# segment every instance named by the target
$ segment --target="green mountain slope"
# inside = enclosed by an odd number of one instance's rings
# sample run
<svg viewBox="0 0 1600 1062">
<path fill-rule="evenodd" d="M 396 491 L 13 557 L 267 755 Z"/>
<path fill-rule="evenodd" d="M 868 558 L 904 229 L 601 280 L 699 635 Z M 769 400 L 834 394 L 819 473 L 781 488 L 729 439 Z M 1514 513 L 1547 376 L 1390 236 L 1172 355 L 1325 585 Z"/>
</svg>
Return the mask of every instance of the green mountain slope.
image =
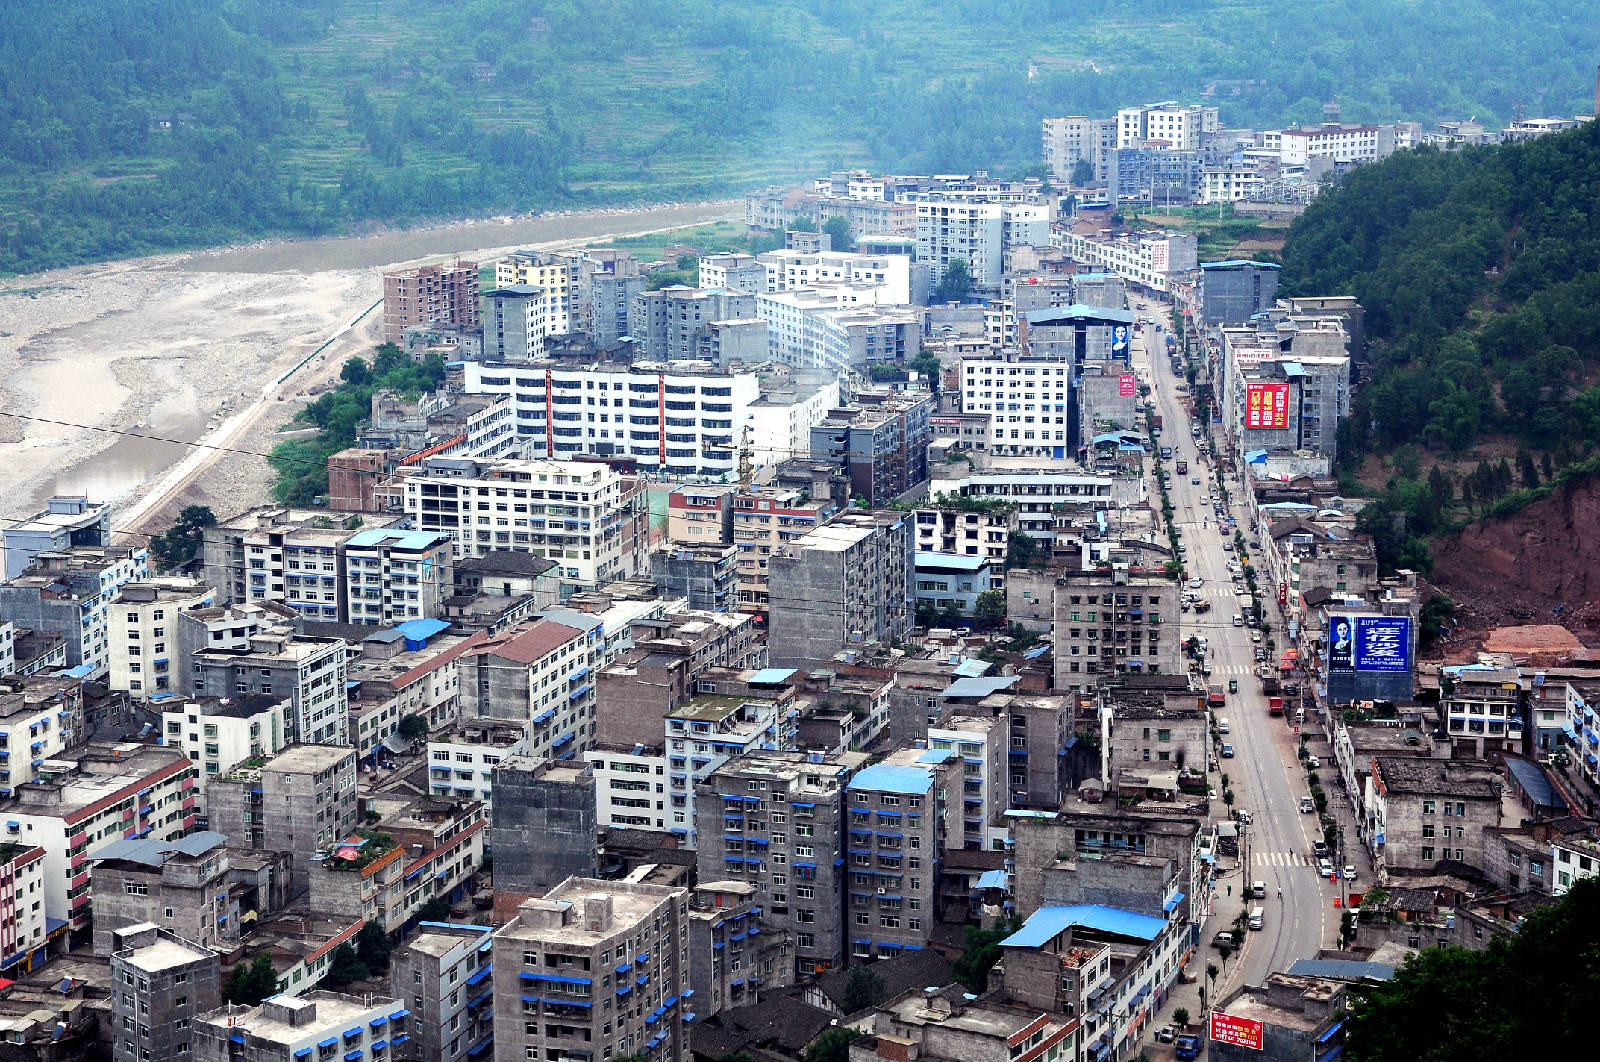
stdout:
<svg viewBox="0 0 1600 1062">
<path fill-rule="evenodd" d="M 1360 118 L 1509 117 L 1520 103 L 1530 113 L 1570 113 L 1586 107 L 1600 23 L 1564 0 L 1305 0 L 1287 11 L 1277 0 L 758 0 L 122 0 L 0 1 L 0 270 L 17 270 L 263 234 L 327 232 L 370 218 L 384 221 L 726 193 L 835 166 L 864 165 L 923 171 L 1031 169 L 1038 161 L 1038 119 L 1052 113 L 1098 113 L 1153 98 L 1197 99 L 1213 83 L 1230 124 L 1315 120 L 1328 99 Z"/>
</svg>

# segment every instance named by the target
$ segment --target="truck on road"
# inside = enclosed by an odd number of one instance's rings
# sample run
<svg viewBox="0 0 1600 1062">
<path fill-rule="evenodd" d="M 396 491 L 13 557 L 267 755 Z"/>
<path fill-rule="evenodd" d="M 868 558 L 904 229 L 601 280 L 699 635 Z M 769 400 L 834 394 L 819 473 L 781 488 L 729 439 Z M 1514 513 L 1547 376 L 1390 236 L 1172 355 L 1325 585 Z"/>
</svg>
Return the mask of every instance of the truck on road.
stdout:
<svg viewBox="0 0 1600 1062">
<path fill-rule="evenodd" d="M 1187 474 L 1188 469 L 1188 461 L 1181 459 L 1177 461 L 1176 470 L 1179 475 Z"/>
<path fill-rule="evenodd" d="M 1269 715 L 1278 716 L 1283 715 L 1284 709 L 1284 702 L 1282 696 L 1272 696 L 1268 698 L 1268 705 Z"/>
<path fill-rule="evenodd" d="M 1201 613 L 1209 611 L 1211 607 L 1209 600 L 1205 598 L 1200 598 L 1193 603 L 1193 610 L 1197 613 Z"/>
</svg>

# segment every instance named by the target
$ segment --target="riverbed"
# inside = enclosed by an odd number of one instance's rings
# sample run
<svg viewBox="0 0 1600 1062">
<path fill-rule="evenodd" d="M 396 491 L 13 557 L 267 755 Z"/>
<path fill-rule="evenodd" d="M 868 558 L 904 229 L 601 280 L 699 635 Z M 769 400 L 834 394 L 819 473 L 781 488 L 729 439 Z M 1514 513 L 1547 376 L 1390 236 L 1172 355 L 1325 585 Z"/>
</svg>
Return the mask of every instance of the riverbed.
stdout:
<svg viewBox="0 0 1600 1062">
<path fill-rule="evenodd" d="M 97 264 L 20 277 L 0 283 L 0 413 L 0 445 L 0 520 L 28 516 L 55 493 L 86 493 L 97 500 L 125 503 L 174 465 L 241 402 L 301 362 L 346 322 L 381 298 L 381 272 L 397 265 L 456 254 L 487 260 L 513 248 L 570 246 L 738 216 L 739 203 L 725 201 L 634 210 L 602 211 L 482 220 L 354 237 L 272 242 Z M 307 396 L 294 390 L 314 381 L 309 373 L 286 388 L 283 421 Z M 259 496 L 215 499 L 219 513 L 236 511 L 264 499 Z"/>
</svg>

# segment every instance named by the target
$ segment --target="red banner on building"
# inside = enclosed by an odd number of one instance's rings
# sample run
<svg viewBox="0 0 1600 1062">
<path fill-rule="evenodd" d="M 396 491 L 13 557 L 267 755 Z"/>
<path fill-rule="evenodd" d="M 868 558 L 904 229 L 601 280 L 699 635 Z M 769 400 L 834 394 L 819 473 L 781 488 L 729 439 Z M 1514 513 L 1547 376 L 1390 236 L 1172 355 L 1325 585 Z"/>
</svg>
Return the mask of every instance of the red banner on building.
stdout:
<svg viewBox="0 0 1600 1062">
<path fill-rule="evenodd" d="M 1259 1021 L 1236 1017 L 1215 1011 L 1210 1014 L 1210 1039 L 1259 1051 L 1263 1046 L 1263 1023 Z"/>
<path fill-rule="evenodd" d="M 1246 392 L 1245 428 L 1252 429 L 1280 430 L 1289 427 L 1289 412 L 1288 408 L 1289 384 L 1247 384 Z"/>
<path fill-rule="evenodd" d="M 1135 376 L 1130 374 L 1122 374 L 1119 379 L 1119 397 L 1137 397 L 1137 381 Z"/>
</svg>

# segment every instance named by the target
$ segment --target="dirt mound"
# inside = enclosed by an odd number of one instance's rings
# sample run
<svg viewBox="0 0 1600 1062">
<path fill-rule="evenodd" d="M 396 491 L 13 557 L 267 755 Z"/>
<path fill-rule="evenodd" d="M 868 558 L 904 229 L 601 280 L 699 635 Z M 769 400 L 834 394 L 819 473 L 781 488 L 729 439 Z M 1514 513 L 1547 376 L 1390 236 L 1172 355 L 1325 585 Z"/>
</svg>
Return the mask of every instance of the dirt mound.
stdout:
<svg viewBox="0 0 1600 1062">
<path fill-rule="evenodd" d="M 1566 626 L 1591 645 L 1600 634 L 1600 497 L 1600 481 L 1593 479 L 1556 488 L 1551 495 L 1508 517 L 1480 522 L 1433 543 L 1435 564 L 1430 581 L 1457 603 L 1457 619 L 1466 630 L 1482 631 L 1496 626 L 1555 622 Z"/>
</svg>

